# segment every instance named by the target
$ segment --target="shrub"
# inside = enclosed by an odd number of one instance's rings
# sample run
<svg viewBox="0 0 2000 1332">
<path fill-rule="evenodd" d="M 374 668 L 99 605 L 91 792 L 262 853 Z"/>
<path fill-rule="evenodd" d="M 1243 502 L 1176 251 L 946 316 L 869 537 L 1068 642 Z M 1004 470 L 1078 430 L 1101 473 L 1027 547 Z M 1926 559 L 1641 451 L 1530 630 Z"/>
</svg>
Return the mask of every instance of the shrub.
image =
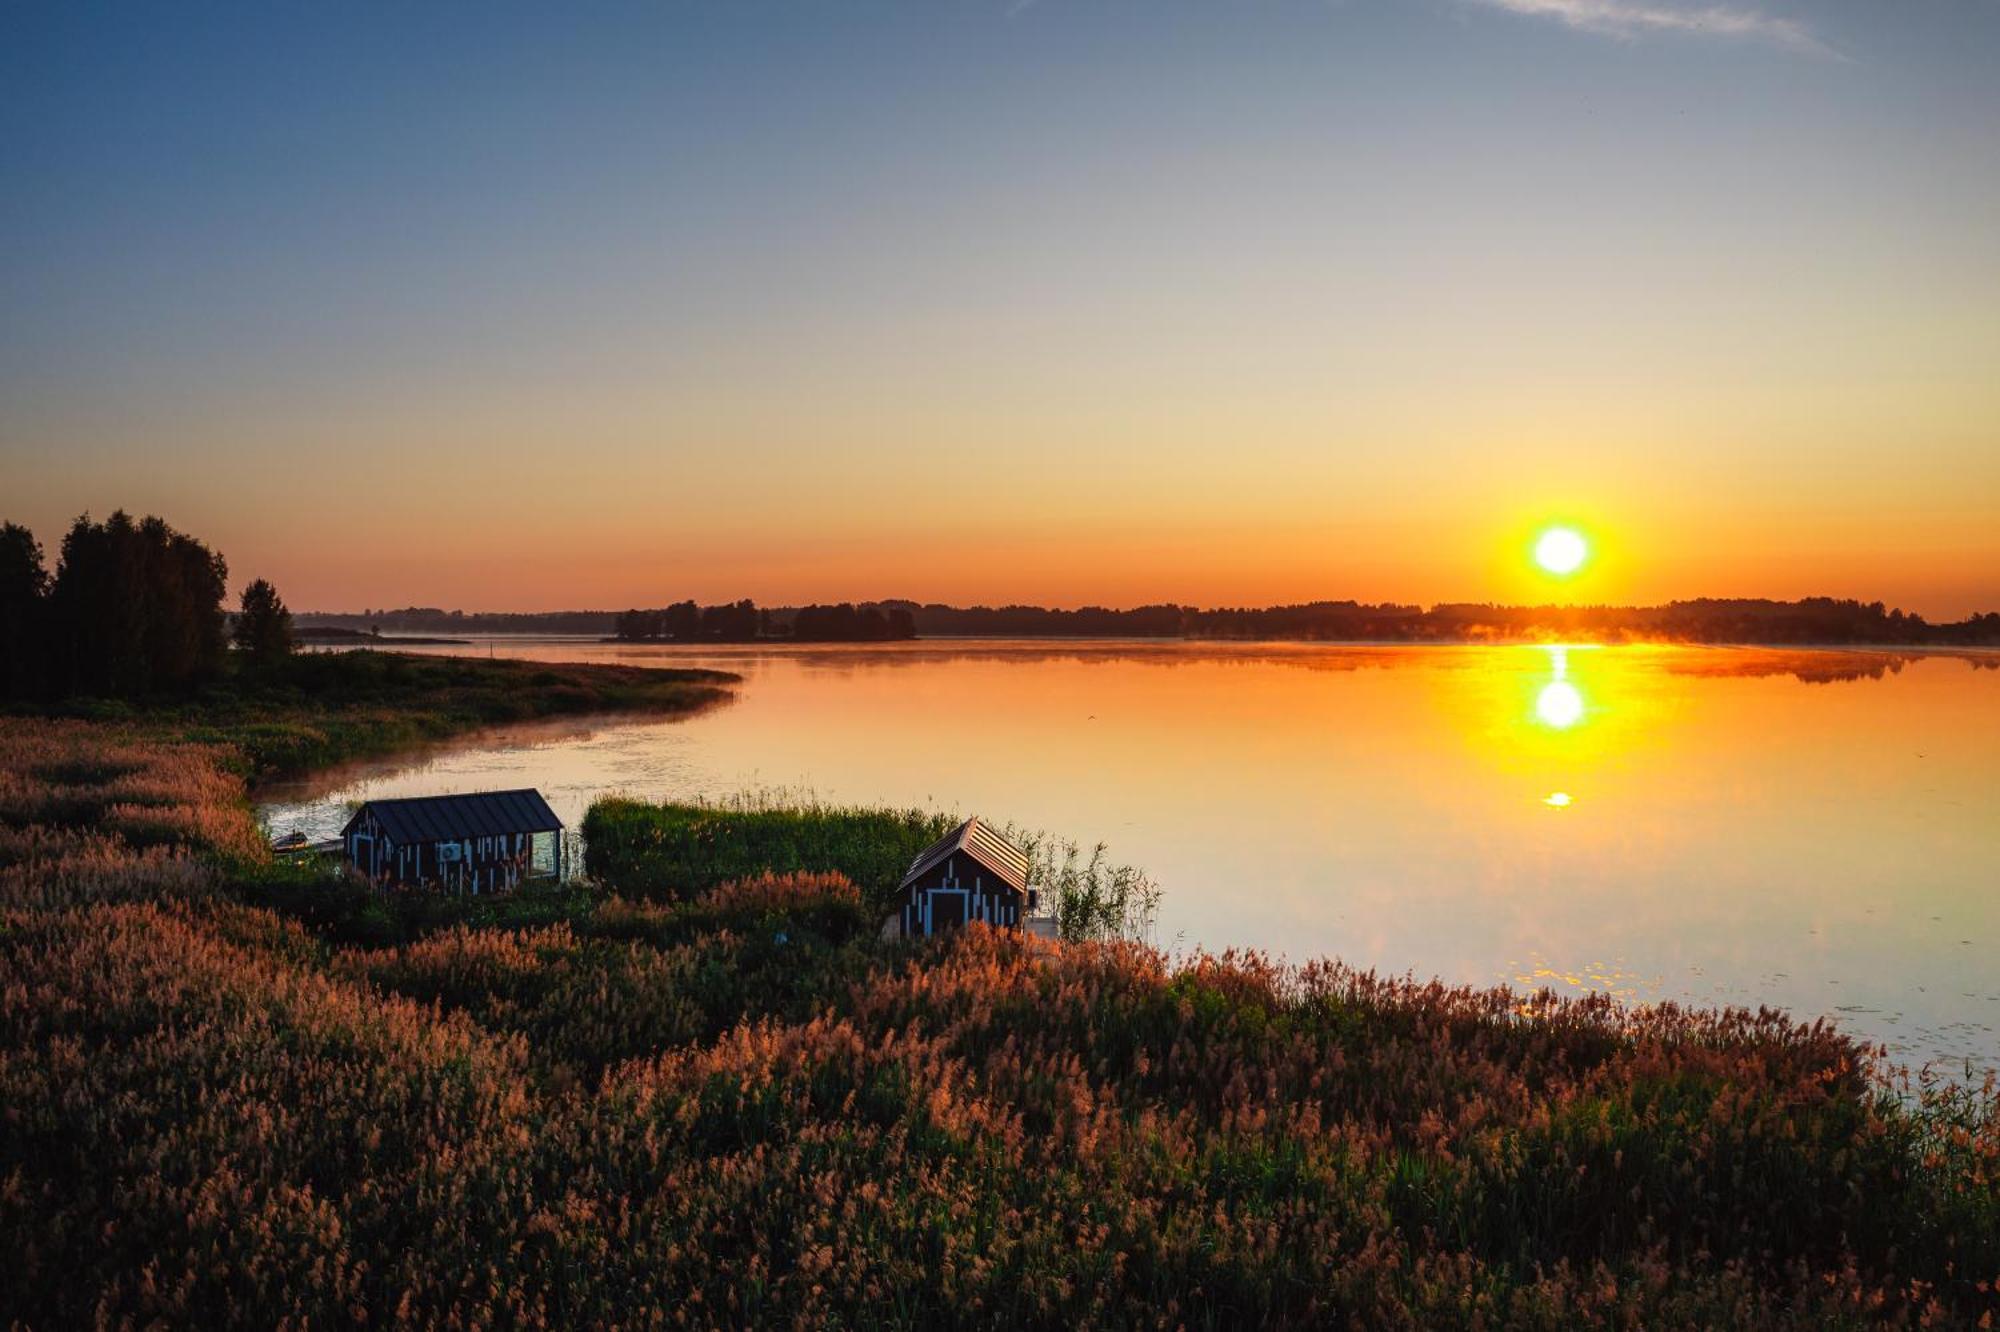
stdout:
<svg viewBox="0 0 2000 1332">
<path fill-rule="evenodd" d="M 761 874 L 835 873 L 855 882 L 867 913 L 878 922 L 903 904 L 897 888 L 916 856 L 958 824 L 956 816 L 922 811 L 830 806 L 808 799 L 786 804 L 783 797 L 754 793 L 712 804 L 648 803 L 616 798 L 595 802 L 583 823 L 587 871 L 621 892 L 664 902 L 688 900 L 727 882 L 749 882 Z M 1143 937 L 1150 929 L 1160 893 L 1156 884 L 1136 867 L 1109 863 L 1102 843 L 1085 856 L 1074 842 L 1009 826 L 1003 832 L 1029 855 L 1029 883 L 1040 891 L 1043 910 L 1054 917 L 1063 938 Z"/>
<path fill-rule="evenodd" d="M 1390 981 L 1331 965 L 1287 969 L 1252 956 L 1170 960 L 1134 943 L 1048 945 L 975 927 L 943 940 L 823 949 L 824 967 L 726 928 L 665 948 L 568 928 L 453 929 L 393 950 L 328 952 L 298 925 L 234 904 L 0 911 L 0 1243 L 14 1260 L 0 1318 L 35 1325 L 626 1325 L 658 1313 L 701 1325 L 1645 1327 L 1971 1325 L 1993 1311 L 2000 1263 L 2000 1128 L 1992 1089 L 1882 1087 L 1847 1037 L 1770 1014 L 1700 1013 Z M 769 883 L 730 888 L 717 903 L 757 912 L 814 894 Z M 689 907 L 605 907 L 626 920 L 673 917 Z"/>
<path fill-rule="evenodd" d="M 841 807 L 812 803 L 789 807 L 764 804 L 754 796 L 723 804 L 652 804 L 620 799 L 601 800 L 592 806 L 583 823 L 587 871 L 626 894 L 663 901 L 687 900 L 729 881 L 749 879 L 764 873 L 836 873 L 852 881 L 878 918 L 894 908 L 896 888 L 917 854 L 948 831 L 954 822 L 945 814 Z"/>
</svg>

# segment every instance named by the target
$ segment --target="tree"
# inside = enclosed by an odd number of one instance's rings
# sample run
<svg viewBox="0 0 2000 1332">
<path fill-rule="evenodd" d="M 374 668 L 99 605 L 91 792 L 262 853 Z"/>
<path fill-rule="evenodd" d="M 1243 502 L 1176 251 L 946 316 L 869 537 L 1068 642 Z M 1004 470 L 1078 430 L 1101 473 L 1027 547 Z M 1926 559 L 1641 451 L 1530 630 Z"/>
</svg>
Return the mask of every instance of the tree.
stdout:
<svg viewBox="0 0 2000 1332">
<path fill-rule="evenodd" d="M 294 640 L 291 613 L 270 582 L 261 578 L 251 582 L 243 591 L 233 634 L 235 645 L 247 653 L 254 662 L 261 664 L 285 657 L 293 650 Z"/>
<path fill-rule="evenodd" d="M 101 524 L 80 516 L 66 536 L 48 600 L 53 684 L 62 692 L 125 697 L 183 689 L 218 670 L 225 650 L 223 601 L 227 583 L 227 566 L 219 554 L 153 516 L 137 523 L 121 510 Z"/>
<path fill-rule="evenodd" d="M 48 583 L 41 547 L 27 528 L 11 523 L 0 524 L 0 698 L 25 698 L 40 692 L 44 681 L 44 621 Z"/>
<path fill-rule="evenodd" d="M 696 604 L 692 599 L 670 605 L 664 612 L 662 630 L 663 636 L 678 642 L 695 641 L 700 635 L 701 614 Z"/>
</svg>

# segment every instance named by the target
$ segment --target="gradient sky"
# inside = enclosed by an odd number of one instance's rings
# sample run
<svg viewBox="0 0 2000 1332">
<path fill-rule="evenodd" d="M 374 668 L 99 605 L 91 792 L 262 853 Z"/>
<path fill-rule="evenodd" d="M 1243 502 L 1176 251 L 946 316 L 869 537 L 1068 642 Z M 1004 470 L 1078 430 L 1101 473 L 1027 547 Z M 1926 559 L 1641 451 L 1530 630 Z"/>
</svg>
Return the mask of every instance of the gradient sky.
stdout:
<svg viewBox="0 0 2000 1332">
<path fill-rule="evenodd" d="M 7 6 L 0 19 L 0 511 L 54 543 L 78 512 L 155 511 L 226 552 L 236 582 L 269 575 L 298 609 L 430 604 L 511 610 L 727 598 L 1254 604 L 1332 596 L 1411 601 L 1854 595 L 1950 617 L 2000 602 L 2000 1 L 1982 0 L 1336 0 L 1227 4 L 924 4 Z M 1524 551 L 1539 523 L 1581 524 L 1601 548 L 1589 574 L 1558 588 L 1530 575 Z"/>
</svg>

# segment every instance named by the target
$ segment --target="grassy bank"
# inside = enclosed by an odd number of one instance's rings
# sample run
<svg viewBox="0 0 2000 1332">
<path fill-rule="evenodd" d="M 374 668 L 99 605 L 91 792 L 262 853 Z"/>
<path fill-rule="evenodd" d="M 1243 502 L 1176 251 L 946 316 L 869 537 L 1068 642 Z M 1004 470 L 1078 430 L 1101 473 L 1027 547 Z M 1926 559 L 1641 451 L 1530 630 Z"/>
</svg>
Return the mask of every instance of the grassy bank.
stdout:
<svg viewBox="0 0 2000 1332">
<path fill-rule="evenodd" d="M 134 903 L 0 914 L 0 1243 L 14 1261 L 0 1315 L 50 1327 L 97 1321 L 219 1326 L 385 1322 L 590 1326 L 684 1320 L 698 1325 L 1578 1327 L 1814 1327 L 1978 1323 L 2000 1270 L 2000 1136 L 1989 1100 L 1887 1097 L 1846 1038 L 1770 1016 L 1622 1012 L 1611 1005 L 1384 981 L 1331 966 L 1288 972 L 1247 957 L 1176 965 L 1138 944 L 1045 946 L 976 930 L 936 943 L 884 945 L 869 938 L 851 887 L 825 877 L 737 886 L 671 906 L 606 904 L 578 922 L 523 930 L 454 929 L 396 949 L 333 948 L 273 914 L 224 903 Z"/>
<path fill-rule="evenodd" d="M 834 873 L 857 884 L 865 907 L 879 920 L 903 904 L 897 888 L 916 855 L 961 821 L 958 815 L 933 811 L 833 805 L 776 794 L 752 794 L 714 803 L 645 802 L 614 798 L 595 802 L 584 820 L 587 871 L 624 894 L 660 901 L 686 900 L 731 880 L 766 872 Z M 1065 940 L 1146 936 L 1158 904 L 1158 887 L 1139 869 L 1110 861 L 1102 844 L 1087 852 L 1067 840 L 1007 827 L 1006 832 L 1029 856 L 1028 879 Z"/>
<path fill-rule="evenodd" d="M 298 655 L 263 670 L 241 670 L 189 700 L 128 709 L 118 705 L 85 706 L 92 716 L 134 721 L 148 729 L 199 742 L 227 744 L 243 755 L 253 779 L 282 775 L 449 738 L 482 727 L 601 713 L 685 713 L 726 700 L 739 676 L 710 670 L 660 670 L 610 665 L 555 664 L 366 651 Z"/>
<path fill-rule="evenodd" d="M 942 816 L 750 821 L 704 841 L 688 812 L 626 813 L 614 857 L 644 853 L 652 824 L 676 828 L 657 879 L 602 861 L 622 899 L 566 892 L 458 906 L 333 894 L 265 870 L 241 782 L 299 748 L 246 752 L 243 727 L 334 722 L 322 734 L 377 744 L 364 719 L 431 696 L 362 666 L 312 708 L 285 715 L 266 686 L 228 711 L 0 722 L 0 1253 L 0 1324 L 35 1326 L 1276 1326 L 1606 1328 L 1977 1326 L 2000 1310 L 2000 1122 L 1992 1093 L 1888 1088 L 1868 1051 L 1821 1024 L 1379 980 L 1332 964 L 1287 970 L 1250 956 L 1176 961 L 1139 943 L 1038 943 L 975 928 L 938 941 L 879 941 L 869 886 L 840 873 L 762 873 L 837 852 L 867 874 L 896 875 Z M 434 717 L 474 717 L 492 674 L 473 680 Z M 231 896 L 251 877 L 261 906 Z"/>
<path fill-rule="evenodd" d="M 839 873 L 859 886 L 870 909 L 890 911 L 897 886 L 916 855 L 955 825 L 951 816 L 933 811 L 770 803 L 747 797 L 732 803 L 714 804 L 601 800 L 592 805 L 583 823 L 587 872 L 628 895 L 663 901 L 689 899 L 724 882 L 768 871 Z"/>
<path fill-rule="evenodd" d="M 44 907 L 207 894 L 222 884 L 258 885 L 282 896 L 295 877 L 272 865 L 248 801 L 246 781 L 432 741 L 497 723 L 606 712 L 680 713 L 726 699 L 733 676 L 707 671 L 665 671 L 352 653 L 298 657 L 267 670 L 234 674 L 195 697 L 140 706 L 88 701 L 65 705 L 64 714 L 0 716 L 0 905 Z"/>
</svg>

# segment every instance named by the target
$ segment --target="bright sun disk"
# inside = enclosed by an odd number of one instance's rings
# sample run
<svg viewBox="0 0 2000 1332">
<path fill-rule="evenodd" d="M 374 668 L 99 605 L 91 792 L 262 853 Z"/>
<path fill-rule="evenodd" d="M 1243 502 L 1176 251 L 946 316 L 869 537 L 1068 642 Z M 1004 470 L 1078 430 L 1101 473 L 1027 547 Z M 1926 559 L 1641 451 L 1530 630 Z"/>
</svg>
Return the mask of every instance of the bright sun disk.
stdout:
<svg viewBox="0 0 2000 1332">
<path fill-rule="evenodd" d="M 1574 529 L 1566 527 L 1552 527 L 1543 532 L 1538 539 L 1534 548 L 1534 559 L 1537 565 L 1547 572 L 1561 576 L 1571 574 L 1582 566 L 1588 556 L 1588 546 L 1584 537 Z"/>
</svg>

